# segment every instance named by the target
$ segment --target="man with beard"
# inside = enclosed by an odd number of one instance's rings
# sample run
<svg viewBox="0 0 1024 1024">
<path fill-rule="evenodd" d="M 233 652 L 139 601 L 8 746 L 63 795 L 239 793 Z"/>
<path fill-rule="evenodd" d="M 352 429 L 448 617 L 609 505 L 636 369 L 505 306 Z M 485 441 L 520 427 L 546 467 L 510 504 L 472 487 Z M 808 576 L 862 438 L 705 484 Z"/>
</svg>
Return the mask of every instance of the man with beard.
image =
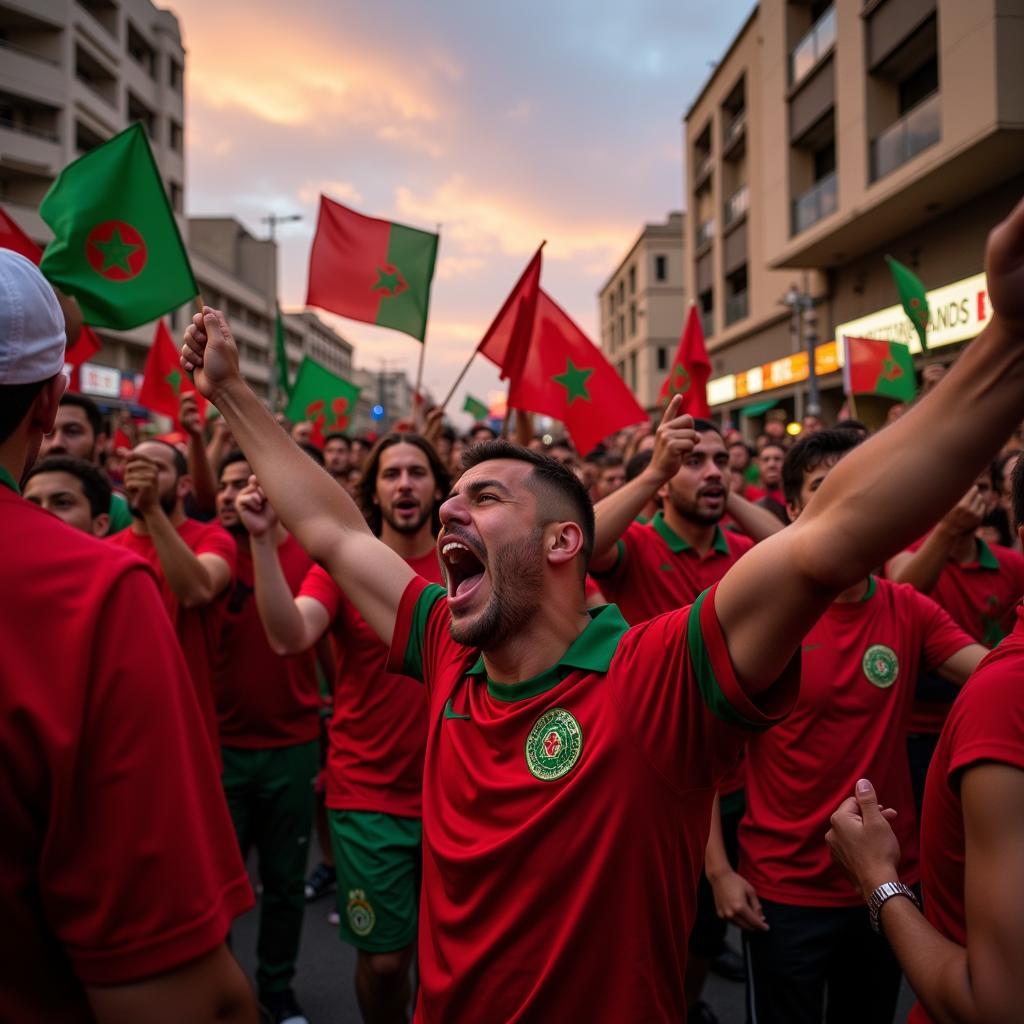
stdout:
<svg viewBox="0 0 1024 1024">
<path fill-rule="evenodd" d="M 629 629 L 613 605 L 586 613 L 583 582 L 593 541 L 592 505 L 577 479 L 544 457 L 501 441 L 475 447 L 465 458 L 466 471 L 442 508 L 438 549 L 449 588 L 433 587 L 372 533 L 329 476 L 299 457 L 239 374 L 237 348 L 222 314 L 206 308 L 187 328 L 181 362 L 200 390 L 221 409 L 284 523 L 340 585 L 381 639 L 391 644 L 389 664 L 424 679 L 430 708 L 424 779 L 424 875 L 420 925 L 419 1020 L 576 1020 L 685 1021 L 686 943 L 715 791 L 749 733 L 783 719 L 797 697 L 799 641 L 832 600 L 921 532 L 955 501 L 1021 416 L 1024 378 L 1024 203 L 989 238 L 987 277 L 994 315 L 936 391 L 838 465 L 797 523 L 754 547 L 692 605 Z M 700 437 L 687 422 L 670 439 L 681 459 Z"/>
<path fill-rule="evenodd" d="M 386 669 L 387 649 L 324 569 L 313 566 L 297 593 L 289 587 L 268 543 L 276 520 L 257 487 L 238 497 L 239 513 L 253 540 L 256 598 L 272 646 L 279 655 L 308 652 L 324 633 L 332 636 L 339 661 L 332 719 L 328 729 L 327 804 L 337 880 L 341 938 L 357 949 L 356 992 L 366 1022 L 404 1022 L 410 997 L 409 970 L 414 948 L 420 882 L 422 769 L 427 731 L 427 704 L 422 686 Z M 438 503 L 449 486 L 447 474 L 431 446 L 415 434 L 393 433 L 382 438 L 367 457 L 359 500 L 373 533 L 414 572 L 435 583 L 441 578 L 435 550 Z"/>
<path fill-rule="evenodd" d="M 208 614 L 208 607 L 229 587 L 235 571 L 235 546 L 232 538 L 218 525 L 187 518 L 183 504 L 191 486 L 185 459 L 177 449 L 164 441 L 152 440 L 137 444 L 126 461 L 124 483 L 133 517 L 132 527 L 110 538 L 110 543 L 128 549 L 149 562 L 157 576 L 162 595 L 189 668 L 212 748 L 219 758 L 217 719 L 211 685 L 211 666 L 216 652 L 219 632 L 215 615 Z"/>
<path fill-rule="evenodd" d="M 323 452 L 325 467 L 332 477 L 343 485 L 350 466 L 351 452 L 351 444 L 346 434 L 339 432 L 331 432 L 325 438 Z"/>
<path fill-rule="evenodd" d="M 320 701 L 314 651 L 310 649 L 290 657 L 277 657 L 270 647 L 254 599 L 253 545 L 264 545 L 277 561 L 286 585 L 295 595 L 313 562 L 279 523 L 251 539 L 236 502 L 250 481 L 251 471 L 243 453 L 236 450 L 225 457 L 220 466 L 216 504 L 219 524 L 232 535 L 236 548 L 237 571 L 234 583 L 216 609 L 221 617 L 220 640 L 213 667 L 213 688 L 218 719 L 223 767 L 222 780 L 243 859 L 255 846 L 262 889 L 257 946 L 257 992 L 271 1024 L 306 1022 L 292 989 L 305 905 L 304 877 L 314 809 L 313 782 L 319 767 L 319 725 Z"/>
<path fill-rule="evenodd" d="M 36 463 L 26 476 L 23 494 L 27 500 L 43 508 L 71 526 L 96 537 L 106 536 L 108 531 L 111 487 L 108 480 L 98 468 L 85 460 L 65 455 L 52 455 Z"/>
</svg>

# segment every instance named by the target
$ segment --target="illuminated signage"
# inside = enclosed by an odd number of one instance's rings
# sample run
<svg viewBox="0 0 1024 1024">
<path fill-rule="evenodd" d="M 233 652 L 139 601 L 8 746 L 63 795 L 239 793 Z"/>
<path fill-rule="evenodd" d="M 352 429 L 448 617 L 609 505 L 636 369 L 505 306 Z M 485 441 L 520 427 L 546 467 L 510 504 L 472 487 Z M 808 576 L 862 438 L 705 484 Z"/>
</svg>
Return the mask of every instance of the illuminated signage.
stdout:
<svg viewBox="0 0 1024 1024">
<path fill-rule="evenodd" d="M 121 390 L 121 376 L 119 370 L 86 362 L 81 364 L 79 380 L 81 392 L 101 397 L 116 398 L 120 396 Z"/>
</svg>

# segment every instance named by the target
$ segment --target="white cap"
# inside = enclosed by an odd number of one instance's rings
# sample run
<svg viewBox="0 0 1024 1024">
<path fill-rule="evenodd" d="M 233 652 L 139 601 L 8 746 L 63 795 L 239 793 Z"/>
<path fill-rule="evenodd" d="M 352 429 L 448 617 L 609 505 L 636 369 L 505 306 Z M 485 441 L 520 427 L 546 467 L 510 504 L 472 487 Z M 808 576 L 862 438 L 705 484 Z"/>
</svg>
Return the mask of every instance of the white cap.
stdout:
<svg viewBox="0 0 1024 1024">
<path fill-rule="evenodd" d="M 0 385 L 13 385 L 37 383 L 48 379 L 63 371 L 66 340 L 63 313 L 52 286 L 33 263 L 20 254 L 0 247 Z"/>
</svg>

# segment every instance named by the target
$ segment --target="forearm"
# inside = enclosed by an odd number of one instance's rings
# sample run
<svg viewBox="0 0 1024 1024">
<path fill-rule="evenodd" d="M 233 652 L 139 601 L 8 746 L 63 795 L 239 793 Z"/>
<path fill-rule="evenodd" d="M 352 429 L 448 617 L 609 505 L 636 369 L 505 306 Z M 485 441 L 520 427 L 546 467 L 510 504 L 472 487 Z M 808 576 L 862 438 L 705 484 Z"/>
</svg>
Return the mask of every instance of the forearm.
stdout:
<svg viewBox="0 0 1024 1024">
<path fill-rule="evenodd" d="M 890 563 L 887 576 L 895 582 L 909 584 L 922 593 L 928 594 L 937 583 L 949 556 L 955 538 L 937 526 L 917 551 L 900 556 L 897 564 Z"/>
<path fill-rule="evenodd" d="M 710 823 L 710 829 L 705 854 L 705 872 L 710 882 L 733 869 L 726 851 L 721 821 L 720 802 L 717 792 L 713 802 Z"/>
<path fill-rule="evenodd" d="M 615 544 L 640 514 L 647 503 L 658 491 L 664 482 L 663 478 L 649 467 L 643 473 L 600 501 L 595 506 L 595 543 L 590 565 L 599 570 L 611 567 L 602 563 L 611 561 Z"/>
<path fill-rule="evenodd" d="M 276 543 L 272 533 L 261 537 L 250 537 L 250 546 L 252 555 L 256 606 L 270 645 L 275 654 L 284 656 L 296 654 L 309 648 L 316 639 L 307 635 L 306 623 L 298 608 L 279 561 Z"/>
<path fill-rule="evenodd" d="M 784 526 L 772 512 L 747 500 L 736 492 L 730 492 L 726 506 L 726 511 L 748 536 L 757 541 L 763 540 L 782 530 Z"/>
<path fill-rule="evenodd" d="M 216 595 L 209 573 L 183 539 L 162 509 L 157 506 L 144 515 L 144 522 L 155 547 L 163 573 L 172 591 L 182 605 L 187 608 L 201 607 L 212 601 Z"/>
<path fill-rule="evenodd" d="M 199 434 L 191 434 L 188 440 L 188 465 L 193 487 L 192 494 L 198 508 L 205 514 L 212 515 L 216 509 L 217 484 L 206 449 Z"/>
</svg>

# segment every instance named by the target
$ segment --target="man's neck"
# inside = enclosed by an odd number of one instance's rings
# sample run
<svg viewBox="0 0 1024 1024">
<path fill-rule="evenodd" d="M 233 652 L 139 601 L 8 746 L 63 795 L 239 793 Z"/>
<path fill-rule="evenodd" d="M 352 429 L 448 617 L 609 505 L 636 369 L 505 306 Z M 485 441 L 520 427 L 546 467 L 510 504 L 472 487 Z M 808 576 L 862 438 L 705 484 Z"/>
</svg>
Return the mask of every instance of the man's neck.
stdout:
<svg viewBox="0 0 1024 1024">
<path fill-rule="evenodd" d="M 435 538 L 432 532 L 432 525 L 430 521 L 426 522 L 420 529 L 413 533 L 404 533 L 394 529 L 386 520 L 382 525 L 380 538 L 386 545 L 405 559 L 414 559 L 426 556 L 435 548 Z"/>
<path fill-rule="evenodd" d="M 23 427 L 18 427 L 0 447 L 0 465 L 20 488 L 22 476 L 25 472 L 28 452 L 27 437 L 23 432 Z"/>
<path fill-rule="evenodd" d="M 863 600 L 867 592 L 870 580 L 868 577 L 843 591 L 834 599 L 834 603 L 855 603 Z"/>
<path fill-rule="evenodd" d="M 573 594 L 557 605 L 547 604 L 535 614 L 532 620 L 501 646 L 482 652 L 488 678 L 497 683 L 517 683 L 534 677 L 555 665 L 591 621 L 579 594 Z"/>
<path fill-rule="evenodd" d="M 719 523 L 698 523 L 683 516 L 672 506 L 670 502 L 666 502 L 663 513 L 666 524 L 679 536 L 703 556 L 710 550 L 715 541 Z"/>
<path fill-rule="evenodd" d="M 182 506 L 177 504 L 171 514 L 167 514 L 161 506 L 157 505 L 152 515 L 161 515 L 168 519 L 175 529 L 179 528 L 187 519 Z M 146 523 L 145 519 L 137 517 L 133 514 L 131 529 L 134 534 L 142 536 L 148 536 L 150 532 Z"/>
</svg>

